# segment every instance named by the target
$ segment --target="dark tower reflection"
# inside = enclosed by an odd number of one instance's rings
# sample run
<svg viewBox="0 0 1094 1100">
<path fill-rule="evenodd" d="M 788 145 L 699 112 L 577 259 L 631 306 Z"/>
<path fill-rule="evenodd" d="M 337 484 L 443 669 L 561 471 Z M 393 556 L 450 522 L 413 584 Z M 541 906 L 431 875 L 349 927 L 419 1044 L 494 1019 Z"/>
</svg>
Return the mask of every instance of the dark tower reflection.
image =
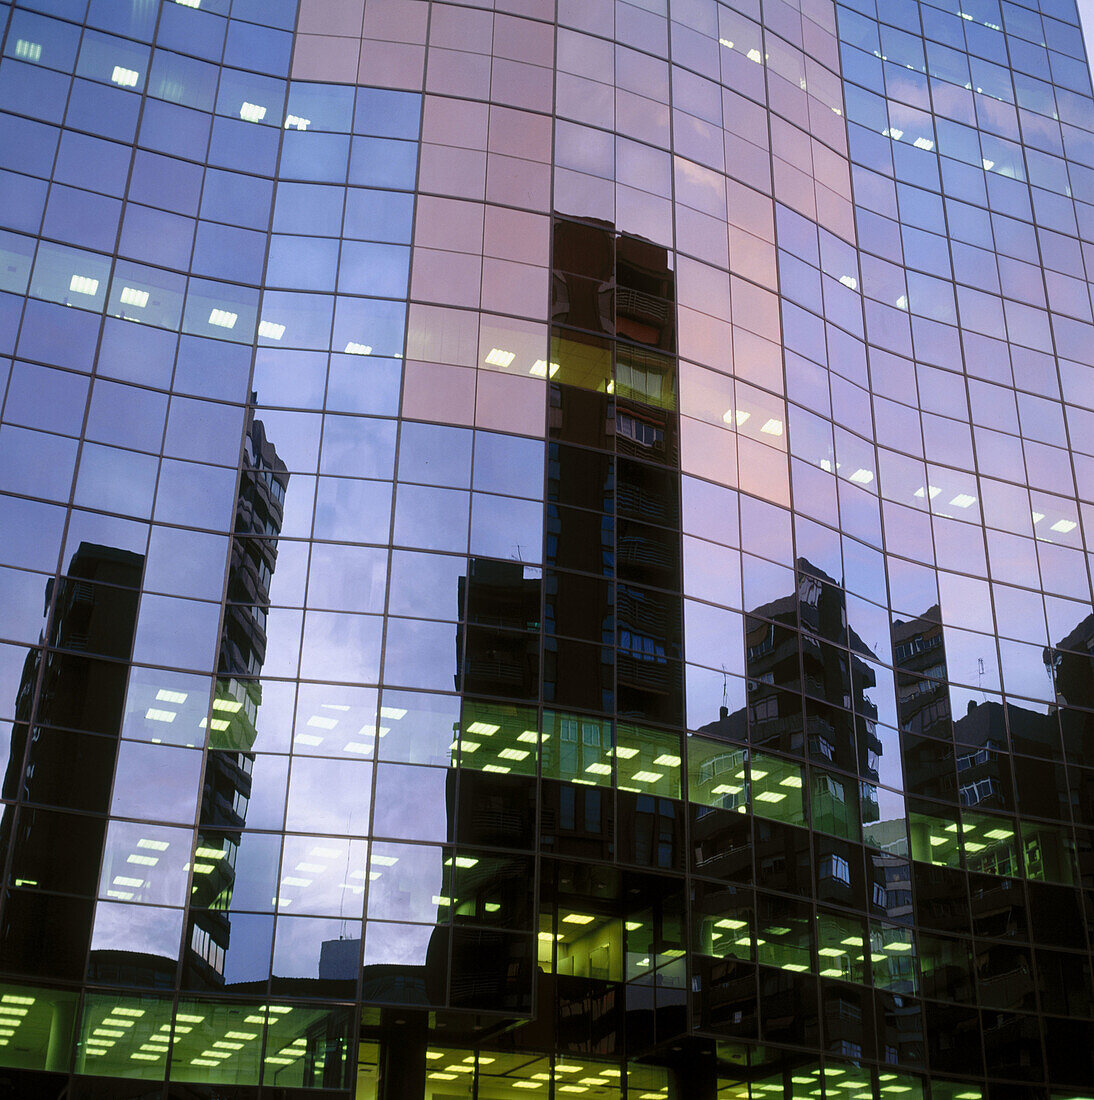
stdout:
<svg viewBox="0 0 1094 1100">
<path fill-rule="evenodd" d="M 459 626 L 456 633 L 457 659 L 461 674 L 456 676 L 456 686 L 467 694 L 535 701 L 539 687 L 539 636 L 542 582 L 539 569 L 529 569 L 517 562 L 471 558 L 467 578 L 460 578 L 458 588 L 459 606 L 465 609 L 466 627 Z"/>
<path fill-rule="evenodd" d="M 93 903 L 103 852 L 105 817 L 76 817 L 79 812 L 104 815 L 108 812 L 123 715 L 129 658 L 134 634 L 144 557 L 136 553 L 84 542 L 73 555 L 64 574 L 45 586 L 46 623 L 37 648 L 28 651 L 16 703 L 11 752 L 4 778 L 3 797 L 9 801 L 0 824 L 0 838 L 12 854 L 11 887 L 5 895 L 0 948 L 6 966 L 17 971 L 80 978 L 90 943 Z M 39 680 L 37 709 L 32 714 L 31 705 Z"/>
<path fill-rule="evenodd" d="M 190 911 L 184 944 L 184 983 L 191 988 L 225 988 L 225 959 L 229 946 L 235 870 L 250 797 L 257 721 L 262 700 L 261 672 L 266 652 L 265 622 L 290 476 L 273 443 L 267 439 L 264 424 L 251 413 L 234 523 L 226 606 L 219 652 L 216 689 L 209 721 L 210 729 Z"/>
</svg>

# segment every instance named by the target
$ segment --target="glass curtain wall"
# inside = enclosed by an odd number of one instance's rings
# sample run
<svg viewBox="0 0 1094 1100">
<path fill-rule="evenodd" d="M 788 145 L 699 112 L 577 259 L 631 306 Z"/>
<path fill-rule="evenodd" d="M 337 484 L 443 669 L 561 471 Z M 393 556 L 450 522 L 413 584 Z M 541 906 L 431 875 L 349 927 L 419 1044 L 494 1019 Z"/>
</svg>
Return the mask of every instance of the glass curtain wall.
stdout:
<svg viewBox="0 0 1094 1100">
<path fill-rule="evenodd" d="M 1094 528 L 1094 99 L 1073 0 L 0 0 L 0 838 L 0 1092 L 37 1097 L 241 1098 L 714 1100 L 1090 1100 L 1093 1075 L 1094 629 L 1088 540 Z"/>
</svg>

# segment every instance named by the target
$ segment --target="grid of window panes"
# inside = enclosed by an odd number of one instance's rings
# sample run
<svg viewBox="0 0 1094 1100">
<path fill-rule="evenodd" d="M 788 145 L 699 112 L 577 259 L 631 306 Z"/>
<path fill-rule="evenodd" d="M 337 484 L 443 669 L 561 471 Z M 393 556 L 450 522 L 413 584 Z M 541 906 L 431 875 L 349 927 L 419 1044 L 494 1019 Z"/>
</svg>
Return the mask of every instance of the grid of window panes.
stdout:
<svg viewBox="0 0 1094 1100">
<path fill-rule="evenodd" d="M 10 745 L 0 835 L 8 852 L 0 921 L 0 1065 L 87 1095 L 122 1095 L 122 1078 L 235 1095 L 383 1095 L 400 1076 L 427 1096 L 781 1096 L 971 1100 L 987 1095 L 1082 1096 L 1094 1077 L 1094 1000 L 1090 948 L 1094 619 L 1085 542 L 1094 506 L 1094 325 L 1087 276 L 1094 257 L 1094 104 L 1073 0 L 499 0 L 487 5 L 432 0 L 27 0 L 4 4 L 0 85 L 0 726 Z"/>
</svg>

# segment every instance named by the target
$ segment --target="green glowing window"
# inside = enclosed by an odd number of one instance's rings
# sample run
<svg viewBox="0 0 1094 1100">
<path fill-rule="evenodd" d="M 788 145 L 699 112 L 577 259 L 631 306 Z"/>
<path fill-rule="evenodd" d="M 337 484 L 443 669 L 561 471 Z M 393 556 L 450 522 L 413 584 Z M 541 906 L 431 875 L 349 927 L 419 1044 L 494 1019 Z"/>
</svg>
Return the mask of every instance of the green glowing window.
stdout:
<svg viewBox="0 0 1094 1100">
<path fill-rule="evenodd" d="M 669 410 L 674 410 L 676 405 L 675 384 L 675 369 L 673 359 L 649 349 L 619 343 L 616 350 L 616 375 L 614 391 L 617 396 Z"/>
<path fill-rule="evenodd" d="M 873 978 L 875 987 L 899 993 L 916 994 L 918 990 L 917 956 L 913 932 L 910 928 L 873 921 L 870 925 L 870 942 Z"/>
<path fill-rule="evenodd" d="M 789 1095 L 792 1100 L 814 1100 L 822 1095 L 822 1069 L 814 1063 L 795 1067 L 792 1073 L 790 1084 Z M 773 1089 L 769 1087 L 765 1091 L 774 1093 Z"/>
<path fill-rule="evenodd" d="M 464 702 L 458 743 L 460 767 L 487 772 L 532 776 L 536 774 L 539 736 L 535 710 L 529 708 L 474 702 Z"/>
<path fill-rule="evenodd" d="M 592 786 L 609 787 L 613 785 L 613 747 L 611 723 L 603 719 L 545 711 L 543 716 L 542 777 Z"/>
<path fill-rule="evenodd" d="M 351 1036 L 356 1037 L 354 1015 L 348 1008 L 314 1009 L 304 1007 L 269 1004 L 266 1011 L 268 1022 L 262 1079 L 264 1086 L 314 1088 L 321 1087 L 344 1088 L 349 1084 L 349 1053 Z"/>
<path fill-rule="evenodd" d="M 67 1072 L 75 1020 L 77 997 L 75 993 L 0 983 L 0 1066 L 7 1067 Z"/>
<path fill-rule="evenodd" d="M 477 1056 L 478 1066 L 478 1095 L 484 1099 L 493 1097 L 548 1096 L 550 1087 L 551 1069 L 549 1059 L 532 1054 L 501 1051 L 480 1051 Z"/>
<path fill-rule="evenodd" d="M 967 868 L 972 871 L 1003 876 L 1022 876 L 1023 870 L 1018 855 L 1018 838 L 1015 823 L 1010 819 L 966 811 L 962 815 L 963 843 Z"/>
<path fill-rule="evenodd" d="M 909 824 L 911 855 L 914 860 L 941 866 L 959 867 L 961 863 L 961 848 L 956 808 L 953 812 L 954 820 L 918 811 L 909 811 Z"/>
<path fill-rule="evenodd" d="M 924 1100 L 924 1084 L 922 1079 L 909 1075 L 902 1075 L 889 1072 L 881 1072 L 878 1076 L 878 1093 L 882 1100 Z M 974 1092 L 976 1096 L 966 1096 L 962 1100 L 980 1100 L 979 1092 L 975 1090 L 967 1090 Z"/>
<path fill-rule="evenodd" d="M 538 935 L 538 961 L 541 970 L 569 976 L 605 981 L 622 981 L 624 961 L 627 948 L 625 941 L 626 932 L 624 922 L 615 917 L 594 913 L 588 908 L 560 907 L 556 914 L 541 913 Z"/>
<path fill-rule="evenodd" d="M 610 342 L 590 336 L 580 336 L 575 333 L 562 334 L 556 329 L 552 334 L 549 370 L 551 378 L 557 382 L 584 389 L 604 393 L 610 392 L 612 368 Z"/>
<path fill-rule="evenodd" d="M 803 794 L 803 767 L 791 761 L 768 754 L 753 752 L 750 769 L 751 785 L 751 801 L 754 815 L 796 825 L 805 825 L 805 816 Z"/>
<path fill-rule="evenodd" d="M 75 1068 L 77 1073 L 99 1076 L 111 1076 L 163 1080 L 172 1039 L 172 1006 L 169 998 L 150 996 L 129 997 L 112 994 L 88 993 L 85 999 L 80 1024 Z"/>
<path fill-rule="evenodd" d="M 379 1083 L 380 1044 L 375 1042 L 361 1042 L 358 1047 L 357 1064 L 357 1074 L 355 1100 L 377 1100 Z"/>
<path fill-rule="evenodd" d="M 732 957 L 748 961 L 752 959 L 755 942 L 755 917 L 751 897 L 720 890 L 703 897 L 696 897 L 693 902 L 693 917 L 695 924 L 695 950 L 703 954 L 721 958 Z"/>
<path fill-rule="evenodd" d="M 268 1020 L 277 1016 L 276 1007 L 255 1003 L 243 1005 L 184 999 L 178 1006 L 172 1045 L 172 1080 L 256 1086 L 260 1075 L 264 1033 Z"/>
<path fill-rule="evenodd" d="M 642 1065 L 629 1063 L 626 1070 L 627 1096 L 648 1100 L 669 1099 L 669 1071 L 663 1067 Z"/>
<path fill-rule="evenodd" d="M 812 932 L 813 919 L 810 907 L 806 904 L 772 896 L 757 894 L 756 939 L 758 962 L 793 972 L 807 972 L 813 967 Z"/>
<path fill-rule="evenodd" d="M 820 976 L 863 984 L 865 980 L 867 948 L 863 922 L 857 919 L 821 910 L 817 917 L 818 964 Z"/>
<path fill-rule="evenodd" d="M 745 812 L 747 808 L 746 750 L 720 741 L 714 741 L 692 734 L 687 740 L 688 756 L 688 796 L 692 803 L 717 808 Z"/>
<path fill-rule="evenodd" d="M 673 798 L 682 798 L 681 768 L 682 764 L 680 735 L 620 723 L 617 728 L 614 753 L 618 788 L 622 790 Z"/>
</svg>

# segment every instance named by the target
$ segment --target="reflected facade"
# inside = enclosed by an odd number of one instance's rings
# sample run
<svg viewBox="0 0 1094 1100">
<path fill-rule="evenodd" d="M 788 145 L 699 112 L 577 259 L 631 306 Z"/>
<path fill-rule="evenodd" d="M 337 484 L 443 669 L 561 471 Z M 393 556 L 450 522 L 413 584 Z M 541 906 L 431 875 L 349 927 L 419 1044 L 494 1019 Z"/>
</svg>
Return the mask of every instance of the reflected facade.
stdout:
<svg viewBox="0 0 1094 1100">
<path fill-rule="evenodd" d="M 1094 1093 L 1094 622 L 1088 542 L 1094 532 L 1094 98 L 1073 0 L 0 0 L 0 850 L 0 1095 L 42 1098 L 473 1100 L 587 1095 L 592 1100 L 1090 1100 Z"/>
</svg>

